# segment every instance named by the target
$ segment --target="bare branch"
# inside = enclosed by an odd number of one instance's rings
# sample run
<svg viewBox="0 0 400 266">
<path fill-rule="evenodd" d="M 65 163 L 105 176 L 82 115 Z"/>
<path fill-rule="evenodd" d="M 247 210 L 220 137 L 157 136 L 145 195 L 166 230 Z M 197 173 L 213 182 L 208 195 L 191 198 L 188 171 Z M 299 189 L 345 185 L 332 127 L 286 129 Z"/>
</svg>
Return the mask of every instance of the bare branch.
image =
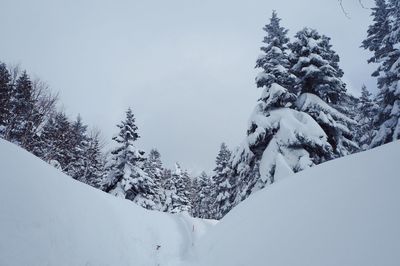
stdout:
<svg viewBox="0 0 400 266">
<path fill-rule="evenodd" d="M 347 18 L 350 19 L 352 18 L 350 17 L 349 14 L 345 9 L 343 5 L 343 0 L 338 0 L 340 6 L 342 11 Z"/>
<path fill-rule="evenodd" d="M 368 10 L 372 8 L 368 7 L 366 7 L 363 2 L 363 0 L 359 0 L 359 2 L 360 6 L 364 9 L 368 9 Z"/>
</svg>

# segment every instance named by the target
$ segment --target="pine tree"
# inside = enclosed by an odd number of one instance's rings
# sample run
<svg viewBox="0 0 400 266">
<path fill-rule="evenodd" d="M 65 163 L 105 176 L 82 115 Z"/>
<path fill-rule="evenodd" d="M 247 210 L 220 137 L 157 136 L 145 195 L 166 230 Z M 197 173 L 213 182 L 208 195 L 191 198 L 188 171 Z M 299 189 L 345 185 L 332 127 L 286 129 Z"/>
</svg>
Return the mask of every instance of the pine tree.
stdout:
<svg viewBox="0 0 400 266">
<path fill-rule="evenodd" d="M 193 180 L 198 185 L 192 186 L 195 188 L 194 192 L 195 196 L 193 200 L 193 205 L 196 210 L 194 217 L 197 217 L 205 219 L 213 219 L 215 218 L 213 210 L 214 204 L 213 189 L 213 185 L 212 178 L 210 177 L 203 171 L 198 177 Z"/>
<path fill-rule="evenodd" d="M 174 172 L 167 176 L 167 179 L 165 183 L 165 190 L 166 196 L 165 207 L 165 211 L 171 213 L 177 213 L 186 212 L 191 213 L 190 194 L 190 178 L 185 170 L 184 172 L 178 163 L 176 163 Z"/>
<path fill-rule="evenodd" d="M 338 65 L 339 61 L 339 56 L 332 49 L 329 37 L 319 34 L 316 30 L 305 28 L 295 35 L 295 40 L 290 46 L 292 53 L 291 59 L 293 63 L 292 69 L 294 73 L 298 78 L 296 87 L 300 94 L 305 93 L 311 93 L 316 95 L 326 102 L 335 104 L 340 100 L 340 96 L 345 93 L 345 85 L 341 79 L 343 72 Z"/>
<path fill-rule="evenodd" d="M 161 187 L 161 182 L 163 170 L 163 164 L 162 166 L 161 156 L 158 150 L 156 149 L 151 149 L 144 163 L 144 170 L 152 179 L 157 186 Z"/>
<path fill-rule="evenodd" d="M 112 151 L 113 159 L 111 170 L 111 182 L 106 191 L 116 196 L 128 199 L 147 209 L 157 209 L 158 208 L 156 201 L 157 188 L 153 181 L 141 168 L 141 164 L 145 159 L 144 152 L 135 147 L 134 143 L 139 137 L 137 132 L 138 128 L 135 124 L 135 119 L 132 111 L 130 107 L 126 113 L 126 118 L 117 126 L 120 130 L 119 134 L 112 139 L 120 145 Z"/>
<path fill-rule="evenodd" d="M 359 150 L 358 146 L 353 140 L 353 132 L 357 123 L 353 120 L 337 110 L 335 107 L 340 105 L 346 95 L 345 85 L 341 79 L 343 72 L 339 66 L 339 57 L 333 49 L 330 43 L 330 38 L 320 34 L 315 30 L 305 28 L 295 35 L 296 40 L 290 45 L 292 52 L 291 59 L 293 63 L 292 69 L 297 78 L 296 87 L 301 95 L 297 98 L 296 105 L 297 110 L 308 113 L 317 121 L 328 137 L 328 141 L 333 148 L 334 156 L 338 157 L 350 154 Z"/>
<path fill-rule="evenodd" d="M 162 172 L 161 184 L 162 190 L 162 199 L 163 197 L 162 205 L 162 211 L 167 212 L 169 212 L 173 209 L 172 204 L 172 198 L 173 200 L 175 193 L 176 195 L 176 190 L 175 185 L 172 179 L 172 172 L 170 169 L 164 168 Z"/>
<path fill-rule="evenodd" d="M 40 145 L 42 148 L 38 155 L 39 157 L 52 164 L 60 165 L 62 171 L 66 173 L 70 173 L 72 165 L 73 156 L 72 152 L 73 146 L 73 137 L 71 133 L 71 124 L 66 115 L 62 112 L 57 112 L 54 116 L 49 119 L 45 125 L 41 134 L 41 143 Z"/>
<path fill-rule="evenodd" d="M 86 162 L 85 167 L 85 182 L 91 186 L 97 188 L 102 189 L 102 182 L 105 175 L 105 171 L 104 167 L 105 163 L 105 159 L 101 151 L 101 147 L 99 137 L 99 132 L 95 131 L 97 132 L 92 133 L 88 141 L 88 145 L 87 149 L 85 153 Z"/>
<path fill-rule="evenodd" d="M 191 212 L 191 216 L 194 217 L 200 218 L 201 206 L 201 198 L 199 181 L 199 177 L 196 177 L 192 180 L 190 188 L 190 192 Z"/>
<path fill-rule="evenodd" d="M 377 41 L 381 45 L 371 46 L 367 47 L 374 52 L 374 57 L 380 60 L 373 61 L 379 63 L 378 70 L 373 75 L 378 77 L 378 86 L 380 90 L 377 96 L 378 101 L 380 106 L 380 110 L 375 118 L 375 123 L 378 127 L 378 131 L 371 143 L 371 147 L 375 147 L 395 140 L 400 139 L 400 87 L 399 83 L 400 77 L 400 17 L 400 2 L 396 0 L 389 0 L 388 5 L 388 17 L 386 18 L 389 22 L 389 29 L 385 28 L 381 32 Z M 376 11 L 373 15 L 375 20 L 381 19 L 379 15 Z M 369 37 L 374 37 L 369 31 Z M 378 6 L 376 8 L 383 8 Z"/>
<path fill-rule="evenodd" d="M 165 200 L 165 196 L 163 192 L 162 185 L 163 171 L 163 167 L 161 159 L 161 155 L 157 149 L 151 149 L 149 153 L 147 158 L 144 163 L 144 170 L 154 183 L 157 189 L 156 197 L 157 204 L 161 210 L 163 209 L 162 205 Z"/>
<path fill-rule="evenodd" d="M 266 109 L 271 106 L 278 107 L 289 105 L 295 100 L 296 96 L 293 92 L 293 87 L 295 80 L 295 76 L 290 73 L 290 64 L 288 52 L 288 47 L 289 39 L 287 35 L 288 30 L 280 26 L 280 18 L 277 17 L 277 14 L 274 10 L 269 23 L 263 28 L 266 33 L 263 42 L 265 46 L 261 46 L 262 55 L 260 55 L 256 62 L 256 68 L 261 68 L 262 72 L 256 77 L 256 81 L 257 87 L 265 87 L 264 92 L 261 97 L 261 99 L 265 104 L 264 108 Z M 280 90 L 275 90 L 276 86 L 275 84 L 279 85 Z"/>
<path fill-rule="evenodd" d="M 232 187 L 231 180 L 232 170 L 230 164 L 231 153 L 225 143 L 221 143 L 220 150 L 216 158 L 216 166 L 214 169 L 213 181 L 214 185 L 214 194 L 215 192 L 214 201 L 214 206 L 213 210 L 215 210 L 214 219 L 220 219 L 232 208 L 234 200 L 232 191 L 233 185 Z"/>
<path fill-rule="evenodd" d="M 72 148 L 71 153 L 71 166 L 69 170 L 68 174 L 74 178 L 82 182 L 87 183 L 86 176 L 86 168 L 87 162 L 89 158 L 87 158 L 86 153 L 89 147 L 89 138 L 87 135 L 87 125 L 84 125 L 80 115 L 78 115 L 77 119 L 72 123 L 70 128 L 71 134 L 71 144 Z"/>
<path fill-rule="evenodd" d="M 10 111 L 11 92 L 11 88 L 10 84 L 11 78 L 10 74 L 5 64 L 4 63 L 0 63 L 0 136 L 4 136 L 8 122 L 10 117 L 11 109 Z"/>
<path fill-rule="evenodd" d="M 389 9 L 387 5 L 386 0 L 375 0 L 375 7 L 372 8 L 372 12 L 371 16 L 373 17 L 374 24 L 370 25 L 367 32 L 368 36 L 362 43 L 362 47 L 374 53 L 374 54 L 368 61 L 368 63 L 375 63 L 379 62 L 382 58 L 386 56 L 390 49 L 389 43 L 385 40 L 390 31 L 389 19 Z M 374 75 L 379 75 L 380 69 L 378 68 Z"/>
<path fill-rule="evenodd" d="M 281 67 L 289 78 L 297 82 L 281 82 L 280 78 L 275 79 L 274 74 L 280 76 L 282 72 L 271 72 L 271 82 L 266 84 L 249 121 L 246 140 L 234 151 L 230 162 L 232 170 L 231 178 L 223 184 L 229 192 L 223 192 L 216 200 L 230 202 L 218 214 L 217 218 L 221 218 L 231 208 L 254 192 L 287 176 L 333 158 L 334 154 L 332 146 L 328 142 L 328 135 L 305 110 L 297 107 L 301 104 L 308 103 L 302 94 L 298 99 L 298 94 L 308 92 L 320 93 L 321 96 L 332 103 L 338 100 L 340 94 L 344 89 L 344 85 L 339 78 L 342 74 L 338 66 L 338 56 L 330 49 L 329 38 L 319 36 L 316 32 L 306 29 L 302 34 L 298 33 L 299 40 L 288 46 L 294 50 L 290 58 L 290 62 Z M 273 65 L 278 61 L 273 57 L 264 58 L 264 65 Z M 321 79 L 310 70 L 326 75 L 326 80 Z M 324 103 L 323 107 L 329 107 L 330 112 L 333 108 Z M 300 75 L 294 79 L 292 73 Z M 313 36 L 319 40 L 311 41 Z"/>
<path fill-rule="evenodd" d="M 377 113 L 378 109 L 377 105 L 371 97 L 371 93 L 370 93 L 365 85 L 362 86 L 361 96 L 357 105 L 357 112 L 354 112 L 357 114 L 355 118 L 358 123 L 357 132 L 357 137 L 358 143 L 362 150 L 367 150 L 374 137 L 376 133 L 376 130 L 374 130 L 373 121 Z"/>
<path fill-rule="evenodd" d="M 35 100 L 33 96 L 33 90 L 32 83 L 28 75 L 25 70 L 17 80 L 15 86 L 12 91 L 11 106 L 11 111 L 12 115 L 10 123 L 8 130 L 7 139 L 15 142 L 19 144 L 26 149 L 31 150 L 29 145 L 34 137 L 34 122 L 33 122 L 38 114 L 35 108 Z"/>
<path fill-rule="evenodd" d="M 280 18 L 278 18 L 276 11 L 273 11 L 270 21 L 263 29 L 266 33 L 263 42 L 265 46 L 261 46 L 262 55 L 260 55 L 256 62 L 256 68 L 261 68 L 262 72 L 256 77 L 256 81 L 257 87 L 270 87 L 274 82 L 289 90 L 292 89 L 295 77 L 289 72 L 290 66 L 288 51 L 289 38 L 287 36 L 288 30 L 280 26 Z"/>
</svg>

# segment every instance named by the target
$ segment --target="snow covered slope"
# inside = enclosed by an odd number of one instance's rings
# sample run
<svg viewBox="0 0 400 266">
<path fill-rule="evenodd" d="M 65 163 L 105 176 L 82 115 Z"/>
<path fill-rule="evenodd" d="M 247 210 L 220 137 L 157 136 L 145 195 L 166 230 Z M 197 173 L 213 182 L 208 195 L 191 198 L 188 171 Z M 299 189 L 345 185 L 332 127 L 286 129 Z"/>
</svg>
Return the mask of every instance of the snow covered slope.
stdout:
<svg viewBox="0 0 400 266">
<path fill-rule="evenodd" d="M 184 215 L 173 215 L 145 210 L 127 201 L 118 199 L 75 181 L 14 145 L 0 140 L 0 265 L 135 265 L 162 266 L 166 265 L 227 266 L 288 265 L 321 266 L 339 266 L 400 265 L 400 142 L 389 144 L 364 153 L 357 154 L 323 164 L 301 172 L 279 182 L 255 194 L 235 208 L 216 226 L 211 228 L 211 222 L 194 219 Z"/>
<path fill-rule="evenodd" d="M 27 152 L 0 139 L 0 266 L 21 265 L 71 265 L 118 265 L 178 265 L 180 261 L 190 256 L 191 248 L 199 236 L 205 232 L 212 222 L 203 221 L 183 215 L 173 215 L 145 210 L 128 201 L 116 198 L 71 179 Z"/>
<path fill-rule="evenodd" d="M 370 151 L 331 161 L 296 174 L 256 193 L 233 210 L 200 241 L 195 265 L 210 266 L 258 265 L 287 266 L 295 265 L 310 266 L 355 266 L 400 265 L 400 142 L 398 141 Z"/>
</svg>

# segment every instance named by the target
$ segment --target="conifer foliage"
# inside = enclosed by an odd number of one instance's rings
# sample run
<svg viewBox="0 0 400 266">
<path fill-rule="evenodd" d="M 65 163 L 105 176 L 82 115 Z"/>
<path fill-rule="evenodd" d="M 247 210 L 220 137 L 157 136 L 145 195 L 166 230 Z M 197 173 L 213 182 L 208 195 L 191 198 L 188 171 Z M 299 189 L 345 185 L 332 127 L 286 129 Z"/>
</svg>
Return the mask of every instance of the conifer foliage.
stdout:
<svg viewBox="0 0 400 266">
<path fill-rule="evenodd" d="M 231 163 L 230 165 L 231 152 L 225 143 L 221 143 L 220 150 L 216 158 L 213 178 L 214 196 L 214 206 L 213 210 L 215 211 L 214 218 L 219 219 L 223 217 L 232 207 L 234 203 L 233 190 L 234 187 L 233 180 L 231 180 L 232 174 Z"/>
<path fill-rule="evenodd" d="M 10 117 L 11 109 L 10 111 L 11 105 L 10 107 L 11 95 L 11 85 L 10 87 L 11 76 L 5 64 L 4 63 L 0 63 L 0 135 L 4 135 L 6 128 L 8 124 L 8 120 Z"/>
<path fill-rule="evenodd" d="M 128 199 L 148 209 L 159 209 L 159 202 L 157 202 L 157 189 L 156 185 L 146 172 L 142 170 L 141 166 L 145 159 L 144 152 L 135 146 L 135 142 L 139 137 L 137 131 L 138 129 L 135 123 L 134 115 L 131 109 L 129 108 L 126 113 L 126 118 L 118 125 L 119 133 L 113 139 L 118 145 L 112 152 L 113 157 L 110 176 L 111 182 L 106 191 L 119 197 Z"/>
<path fill-rule="evenodd" d="M 375 0 L 376 5 L 372 13 L 374 24 L 369 27 L 367 39 L 363 41 L 362 47 L 373 52 L 373 57 L 368 61 L 379 65 L 373 76 L 379 77 L 377 81 L 379 92 L 377 96 L 377 100 L 380 108 L 374 120 L 377 132 L 370 144 L 372 148 L 395 140 L 400 139 L 400 84 L 399 86 L 400 77 L 400 2 L 396 0 Z"/>
<path fill-rule="evenodd" d="M 309 114 L 317 121 L 328 137 L 328 141 L 333 148 L 334 153 L 331 157 L 338 157 L 350 154 L 358 151 L 359 147 L 353 140 L 354 136 L 352 132 L 358 123 L 337 110 L 336 106 L 341 104 L 346 92 L 345 85 L 341 79 L 343 72 L 339 66 L 339 57 L 333 49 L 330 43 L 330 38 L 319 34 L 316 30 L 305 28 L 296 34 L 294 42 L 290 45 L 292 52 L 291 60 L 293 64 L 292 71 L 297 76 L 296 88 L 300 96 L 296 104 L 298 110 Z"/>
</svg>

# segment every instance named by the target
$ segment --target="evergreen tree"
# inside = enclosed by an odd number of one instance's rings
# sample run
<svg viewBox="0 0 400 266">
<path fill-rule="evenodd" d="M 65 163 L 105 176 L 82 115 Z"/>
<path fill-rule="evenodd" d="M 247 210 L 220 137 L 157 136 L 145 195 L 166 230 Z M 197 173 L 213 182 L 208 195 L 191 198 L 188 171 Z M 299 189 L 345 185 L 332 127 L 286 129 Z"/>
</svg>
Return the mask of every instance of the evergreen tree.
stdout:
<svg viewBox="0 0 400 266">
<path fill-rule="evenodd" d="M 216 158 L 216 166 L 214 169 L 213 181 L 214 185 L 214 194 L 215 192 L 214 201 L 214 206 L 213 210 L 215 211 L 214 218 L 216 219 L 220 219 L 232 208 L 234 200 L 232 190 L 232 186 L 230 178 L 232 174 L 232 170 L 230 167 L 230 163 L 231 153 L 225 143 L 221 143 L 220 150 Z"/>
<path fill-rule="evenodd" d="M 367 32 L 368 36 L 362 43 L 362 47 L 374 53 L 374 54 L 368 61 L 368 63 L 375 63 L 379 62 L 382 58 L 386 56 L 390 49 L 390 44 L 385 40 L 390 31 L 389 19 L 389 9 L 387 5 L 386 0 L 375 0 L 375 7 L 372 8 L 372 15 L 374 23 L 370 25 Z M 378 69 L 374 75 L 379 75 L 380 69 Z"/>
<path fill-rule="evenodd" d="M 29 150 L 29 145 L 34 137 L 34 122 L 33 122 L 38 114 L 35 107 L 35 100 L 33 96 L 33 90 L 32 83 L 28 75 L 25 70 L 17 80 L 15 86 L 12 91 L 11 106 L 11 111 L 12 115 L 10 124 L 8 130 L 7 138 L 19 144 L 24 148 Z"/>
<path fill-rule="evenodd" d="M 102 181 L 105 174 L 105 170 L 104 167 L 105 163 L 105 159 L 101 151 L 101 147 L 99 137 L 99 132 L 94 132 L 89 138 L 88 142 L 88 146 L 85 155 L 86 160 L 85 169 L 85 182 L 91 186 L 101 189 L 102 187 Z"/>
<path fill-rule="evenodd" d="M 292 52 L 291 59 L 293 63 L 292 69 L 297 77 L 297 82 L 296 87 L 301 95 L 296 102 L 296 106 L 299 111 L 306 112 L 314 118 L 325 132 L 328 137 L 328 141 L 333 148 L 334 156 L 338 157 L 350 154 L 358 151 L 359 147 L 353 140 L 353 132 L 357 123 L 353 120 L 337 110 L 337 106 L 343 105 L 341 103 L 346 95 L 345 85 L 341 79 L 343 72 L 339 66 L 339 57 L 333 49 L 330 43 L 330 38 L 320 34 L 315 30 L 306 28 L 295 34 L 296 40 L 290 45 Z"/>
<path fill-rule="evenodd" d="M 298 34 L 302 39 L 288 46 L 295 51 L 290 58 L 291 62 L 281 67 L 289 78 L 293 80 L 291 72 L 297 74 L 295 86 L 290 82 L 281 82 L 280 78 L 275 79 L 274 75 L 282 75 L 277 72 L 271 72 L 271 82 L 264 87 L 262 94 L 250 118 L 246 139 L 233 154 L 230 162 L 232 170 L 231 178 L 222 182 L 224 189 L 217 198 L 217 202 L 223 202 L 216 218 L 220 218 L 225 214 L 235 205 L 246 198 L 252 193 L 282 178 L 333 158 L 333 150 L 324 131 L 304 109 L 295 110 L 301 102 L 305 104 L 304 97 L 297 99 L 297 95 L 305 92 L 301 90 L 318 93 L 332 103 L 340 97 L 334 94 L 335 90 L 341 93 L 345 86 L 338 78 L 342 73 L 337 64 L 338 58 L 330 48 L 329 39 L 319 36 L 316 32 L 305 29 L 303 34 Z M 274 65 L 278 60 L 271 56 L 265 59 L 264 65 Z M 327 79 L 319 79 L 319 75 L 310 73 L 318 67 L 322 68 L 318 74 L 325 74 Z M 312 41 L 311 37 L 315 37 L 319 39 Z M 320 55 L 323 51 L 324 58 Z M 334 75 L 339 75 L 335 80 Z"/>
<path fill-rule="evenodd" d="M 261 68 L 262 72 L 257 76 L 256 81 L 257 87 L 269 87 L 274 83 L 278 84 L 290 91 L 294 83 L 295 78 L 290 72 L 290 65 L 288 53 L 288 47 L 289 39 L 287 35 L 288 30 L 280 26 L 280 18 L 278 18 L 276 11 L 273 11 L 270 21 L 263 29 L 266 33 L 263 42 L 265 46 L 261 46 L 262 55 L 260 55 L 256 62 L 256 68 Z"/>
<path fill-rule="evenodd" d="M 166 212 L 170 212 L 173 209 L 172 204 L 172 200 L 175 196 L 173 195 L 176 195 L 176 190 L 175 185 L 172 179 L 172 172 L 170 169 L 164 168 L 162 172 L 161 184 L 162 188 L 162 195 L 163 199 L 162 206 L 162 211 Z"/>
<path fill-rule="evenodd" d="M 106 191 L 116 196 L 128 199 L 147 209 L 155 209 L 159 208 L 156 201 L 157 188 L 153 181 L 141 168 L 141 162 L 144 161 L 144 152 L 135 147 L 134 143 L 139 137 L 135 123 L 135 119 L 132 111 L 130 107 L 126 113 L 126 119 L 117 126 L 120 130 L 119 134 L 113 138 L 119 146 L 112 151 L 113 159 L 111 170 L 111 182 Z"/>
<path fill-rule="evenodd" d="M 378 131 L 371 143 L 371 147 L 375 147 L 395 140 L 400 139 L 400 87 L 399 83 L 400 77 L 400 19 L 400 2 L 396 0 L 389 0 L 388 5 L 389 15 L 387 19 L 389 22 L 389 31 L 385 28 L 380 34 L 384 35 L 384 36 L 379 45 L 373 49 L 374 53 L 374 57 L 380 59 L 375 61 L 379 63 L 378 70 L 373 75 L 378 77 L 378 86 L 380 90 L 377 96 L 378 101 L 380 106 L 380 110 L 375 118 L 375 123 L 378 127 Z M 378 20 L 378 14 L 373 12 L 374 20 Z M 369 33 L 369 37 L 374 36 Z"/>
<path fill-rule="evenodd" d="M 5 131 L 8 124 L 8 121 L 10 117 L 10 113 L 11 90 L 10 82 L 11 78 L 10 74 L 5 64 L 4 63 L 0 63 L 0 136 L 4 136 Z"/>
<path fill-rule="evenodd" d="M 357 114 L 355 118 L 358 123 L 357 132 L 357 137 L 358 143 L 362 150 L 367 150 L 370 144 L 376 133 L 373 126 L 373 120 L 376 115 L 378 110 L 378 106 L 371 98 L 371 94 L 365 85 L 363 85 L 362 88 L 361 96 L 357 105 Z"/>
<path fill-rule="evenodd" d="M 320 35 L 316 30 L 305 28 L 295 35 L 295 40 L 290 46 L 292 53 L 291 59 L 293 63 L 292 69 L 294 73 L 298 78 L 296 87 L 300 94 L 305 93 L 311 93 L 316 95 L 326 102 L 335 104 L 339 101 L 341 96 L 345 93 L 345 85 L 341 79 L 343 72 L 338 65 L 339 61 L 339 56 L 332 49 L 328 36 Z"/>
<path fill-rule="evenodd" d="M 261 97 L 261 100 L 266 103 L 265 109 L 271 106 L 277 107 L 289 105 L 295 100 L 296 96 L 293 92 L 293 87 L 295 80 L 295 76 L 290 73 L 290 63 L 288 53 L 288 45 L 289 39 L 287 35 L 288 30 L 280 26 L 280 20 L 277 16 L 277 14 L 274 10 L 269 23 L 263 28 L 266 33 L 263 42 L 265 46 L 261 46 L 262 55 L 260 55 L 256 62 L 256 68 L 261 68 L 262 72 L 256 77 L 256 81 L 257 87 L 265 87 L 264 92 Z M 277 91 L 274 90 L 274 84 L 280 85 L 281 90 Z"/>
<path fill-rule="evenodd" d="M 144 170 L 147 174 L 152 180 L 157 188 L 156 199 L 158 206 L 160 206 L 160 211 L 162 208 L 161 206 L 165 200 L 165 196 L 163 192 L 162 185 L 163 171 L 163 167 L 161 159 L 161 155 L 157 149 L 151 149 L 149 153 L 147 158 L 144 163 Z"/>
<path fill-rule="evenodd" d="M 213 194 L 213 190 L 212 186 L 213 186 L 212 178 L 210 177 L 203 171 L 198 177 L 193 180 L 193 192 L 194 196 L 192 201 L 192 205 L 196 212 L 192 212 L 194 217 L 197 217 L 205 219 L 215 219 L 213 209 L 214 205 Z"/>
<path fill-rule="evenodd" d="M 172 213 L 177 213 L 186 212 L 191 213 L 190 196 L 190 178 L 185 170 L 184 172 L 178 163 L 176 163 L 174 172 L 169 176 L 167 178 L 165 185 L 166 200 L 165 205 L 165 211 Z"/>
<path fill-rule="evenodd" d="M 71 133 L 71 124 L 66 116 L 63 112 L 57 112 L 54 116 L 49 119 L 45 125 L 41 134 L 41 146 L 42 148 L 39 153 L 38 156 L 50 163 L 54 164 L 54 161 L 60 165 L 62 171 L 66 173 L 70 173 L 72 167 L 73 157 L 72 151 L 73 147 L 73 137 Z"/>
<path fill-rule="evenodd" d="M 77 118 L 72 124 L 70 129 L 71 133 L 71 144 L 72 148 L 71 153 L 71 158 L 72 162 L 68 174 L 74 178 L 82 182 L 87 183 L 86 176 L 86 168 L 89 159 L 86 154 L 89 147 L 89 138 L 87 135 L 87 125 L 84 125 L 79 114 Z"/>
<path fill-rule="evenodd" d="M 151 149 L 144 163 L 144 171 L 151 177 L 155 184 L 159 187 L 161 187 L 161 182 L 163 170 L 163 164 L 162 166 L 161 156 L 158 150 L 156 149 Z"/>
</svg>

